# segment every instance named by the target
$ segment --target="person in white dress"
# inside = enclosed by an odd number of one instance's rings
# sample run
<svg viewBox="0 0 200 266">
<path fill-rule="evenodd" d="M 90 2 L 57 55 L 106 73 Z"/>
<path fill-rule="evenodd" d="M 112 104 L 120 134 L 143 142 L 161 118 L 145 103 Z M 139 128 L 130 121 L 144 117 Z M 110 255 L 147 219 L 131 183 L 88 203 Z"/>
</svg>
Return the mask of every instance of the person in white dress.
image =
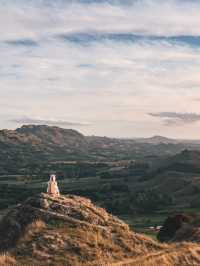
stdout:
<svg viewBox="0 0 200 266">
<path fill-rule="evenodd" d="M 47 192 L 49 194 L 53 196 L 59 196 L 60 194 L 56 179 L 56 175 L 50 175 L 50 179 L 48 183 Z"/>
</svg>

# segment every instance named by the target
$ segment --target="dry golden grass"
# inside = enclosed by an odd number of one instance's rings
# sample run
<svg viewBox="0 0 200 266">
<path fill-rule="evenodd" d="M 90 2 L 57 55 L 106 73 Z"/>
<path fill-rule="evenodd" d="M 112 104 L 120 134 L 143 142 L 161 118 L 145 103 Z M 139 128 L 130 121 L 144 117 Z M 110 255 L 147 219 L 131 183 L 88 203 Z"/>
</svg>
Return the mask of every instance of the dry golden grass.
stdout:
<svg viewBox="0 0 200 266">
<path fill-rule="evenodd" d="M 46 265 L 63 266 L 67 265 L 76 266 L 82 266 L 107 265 L 107 262 L 112 263 L 129 258 L 151 252 L 163 250 L 163 245 L 156 242 L 143 235 L 137 234 L 127 230 L 116 227 L 113 231 L 102 228 L 98 228 L 88 227 L 88 225 L 72 225 L 65 223 L 60 227 L 44 226 L 43 222 L 37 221 L 32 224 L 28 229 L 24 237 L 19 240 L 16 252 L 17 259 L 21 264 L 32 263 L 36 265 L 44 265 L 44 259 L 45 261 Z M 24 254 L 21 256 L 17 255 L 19 254 Z"/>
<path fill-rule="evenodd" d="M 26 242 L 31 241 L 32 238 L 34 234 L 35 234 L 42 231 L 46 226 L 44 222 L 40 219 L 37 219 L 35 220 L 30 224 L 26 227 L 25 231 L 22 236 L 23 237 L 19 239 L 18 244 L 20 244 L 22 242 Z"/>
<path fill-rule="evenodd" d="M 13 240 L 17 237 L 17 241 L 10 242 L 13 257 L 6 255 L 2 255 L 2 265 L 29 266 L 119 266 L 127 265 L 142 266 L 183 266 L 200 265 L 200 244 L 185 243 L 179 244 L 161 244 L 144 235 L 132 232 L 126 224 L 109 214 L 104 210 L 93 205 L 89 200 L 79 197 L 73 196 L 53 198 L 42 193 L 39 203 L 37 199 L 28 202 L 12 212 L 4 219 L 0 239 L 6 244 L 8 240 L 7 234 L 10 233 L 20 232 L 17 234 L 12 234 Z M 45 200 L 45 204 L 39 205 L 41 200 Z M 5 235 L 3 229 L 6 229 Z M 17 264 L 13 258 L 16 258 Z"/>
<path fill-rule="evenodd" d="M 164 266 L 192 266 L 190 265 L 196 266 L 194 265 L 199 266 L 200 264 L 200 246 L 196 244 L 188 243 L 182 243 L 178 244 L 175 244 L 165 245 L 165 249 L 161 251 L 151 252 L 135 258 L 124 260 L 121 261 L 117 263 L 109 264 L 109 266 L 159 266 L 157 265 Z"/>
<path fill-rule="evenodd" d="M 16 265 L 16 260 L 14 259 L 15 258 L 6 253 L 5 253 L 1 255 L 0 256 L 0 266 L 10 266 L 14 265 L 12 266 Z"/>
<path fill-rule="evenodd" d="M 103 228 L 90 228 L 86 225 L 72 225 L 67 223 L 63 223 L 59 226 L 45 225 L 42 220 L 37 220 L 27 227 L 25 236 L 19 240 L 15 255 L 17 256 L 18 265 L 34 265 L 41 266 L 45 265 L 62 266 L 125 266 L 183 266 L 200 265 L 200 245 L 189 243 L 160 244 L 149 238 L 143 235 L 134 233 L 128 230 L 122 230 L 116 227 L 113 231 L 104 230 Z M 22 254 L 21 256 L 17 254 Z"/>
</svg>

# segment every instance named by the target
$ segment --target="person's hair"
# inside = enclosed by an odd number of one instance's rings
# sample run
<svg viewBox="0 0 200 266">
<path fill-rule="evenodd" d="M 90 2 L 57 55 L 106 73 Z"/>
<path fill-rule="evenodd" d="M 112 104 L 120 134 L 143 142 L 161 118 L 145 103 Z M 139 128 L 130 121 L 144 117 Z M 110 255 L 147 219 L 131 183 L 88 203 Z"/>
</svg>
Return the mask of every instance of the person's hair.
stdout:
<svg viewBox="0 0 200 266">
<path fill-rule="evenodd" d="M 50 175 L 50 181 L 56 181 L 56 175 Z"/>
</svg>

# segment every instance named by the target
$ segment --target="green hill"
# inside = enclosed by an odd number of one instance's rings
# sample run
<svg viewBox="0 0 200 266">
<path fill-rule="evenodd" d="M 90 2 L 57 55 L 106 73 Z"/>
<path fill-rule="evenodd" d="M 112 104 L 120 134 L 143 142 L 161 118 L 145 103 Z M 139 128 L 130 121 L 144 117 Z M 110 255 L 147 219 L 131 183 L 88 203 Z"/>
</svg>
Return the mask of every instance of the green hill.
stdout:
<svg viewBox="0 0 200 266">
<path fill-rule="evenodd" d="M 60 188 L 63 193 L 73 193 L 89 197 L 114 213 L 120 214 L 127 214 L 155 212 L 177 208 L 195 208 L 199 207 L 200 177 L 200 153 L 198 144 L 195 142 L 196 151 L 188 150 L 194 148 L 193 143 L 189 146 L 188 142 L 178 143 L 170 143 L 170 139 L 159 137 L 153 137 L 153 144 L 146 140 L 128 139 L 114 139 L 105 137 L 85 136 L 75 130 L 41 125 L 27 125 L 15 130 L 0 130 L 0 208 L 2 209 L 21 201 L 30 195 L 45 191 L 49 173 L 54 172 L 58 175 Z"/>
</svg>

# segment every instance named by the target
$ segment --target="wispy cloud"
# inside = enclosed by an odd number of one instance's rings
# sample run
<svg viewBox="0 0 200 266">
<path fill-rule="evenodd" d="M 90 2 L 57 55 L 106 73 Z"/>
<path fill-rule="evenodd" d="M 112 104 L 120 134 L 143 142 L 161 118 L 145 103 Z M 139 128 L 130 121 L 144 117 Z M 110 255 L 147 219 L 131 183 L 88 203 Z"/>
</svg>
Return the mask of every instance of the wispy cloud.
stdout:
<svg viewBox="0 0 200 266">
<path fill-rule="evenodd" d="M 1 34 L 0 39 L 31 38 L 36 38 L 40 39 L 45 37 L 49 37 L 55 34 L 70 34 L 76 32 L 95 32 L 110 33 L 130 34 L 150 36 L 200 36 L 200 26 L 199 15 L 200 5 L 199 1 L 194 1 L 172 0 L 166 1 L 150 0 L 96 1 L 65 1 L 61 0 L 49 1 L 42 0 L 28 1 L 18 1 L 6 0 L 1 6 L 0 30 Z"/>
<path fill-rule="evenodd" d="M 76 126 L 80 127 L 81 126 L 89 126 L 90 124 L 91 123 L 83 122 L 75 122 L 63 120 L 49 119 L 42 119 L 34 118 L 23 117 L 19 118 L 11 119 L 10 122 L 17 124 L 44 124 L 56 126 L 64 126 L 71 127 Z"/>
<path fill-rule="evenodd" d="M 164 119 L 164 123 L 167 125 L 176 125 L 192 123 L 199 121 L 200 121 L 200 114 L 194 113 L 186 113 L 168 112 L 161 112 L 159 113 L 149 113 L 149 115 L 154 117 L 158 117 L 162 119 Z"/>
<path fill-rule="evenodd" d="M 189 36 L 191 35 L 185 36 L 180 35 L 174 36 L 156 36 L 152 34 L 150 35 L 143 34 L 139 35 L 129 32 L 125 33 L 121 32 L 113 32 L 113 33 L 97 31 L 95 32 L 91 32 L 85 31 L 87 32 L 77 32 L 62 34 L 60 34 L 56 37 L 61 39 L 62 40 L 78 44 L 82 44 L 84 45 L 96 43 L 100 42 L 104 42 L 104 43 L 109 41 L 113 42 L 132 43 L 144 43 L 148 42 L 153 44 L 159 42 L 163 42 L 168 43 L 172 45 L 178 45 L 200 46 L 200 36 Z"/>
<path fill-rule="evenodd" d="M 34 41 L 36 40 L 30 39 L 15 39 L 11 40 L 6 40 L 5 43 L 13 46 L 17 46 L 32 47 L 40 45 L 37 43 L 39 42 Z"/>
<path fill-rule="evenodd" d="M 162 117 L 146 115 L 151 112 L 152 114 L 161 113 L 165 110 L 172 110 L 178 114 L 184 114 L 185 110 L 198 115 L 199 111 L 199 102 L 193 100 L 200 98 L 200 21 L 199 17 L 200 7 L 200 1 L 174 0 L 164 1 L 150 0 L 53 0 L 17 1 L 7 0 L 0 3 L 1 14 L 0 19 L 0 111 L 9 118 L 0 120 L 0 127 L 12 127 L 16 124 L 29 123 L 48 123 L 68 127 L 81 126 L 84 134 L 98 134 L 114 136 L 140 136 L 158 134 L 168 134 L 172 136 L 191 137 L 198 134 L 200 128 L 198 123 L 182 121 L 197 121 L 198 117 Z M 174 123 L 184 126 L 184 130 L 179 131 L 179 127 L 167 127 L 162 123 L 163 119 L 167 123 Z M 9 102 L 14 108 L 4 105 Z M 49 119 L 49 117 L 64 118 L 64 119 Z M 84 126 L 87 120 L 90 126 Z M 29 119 L 24 119 L 24 113 Z M 113 121 L 125 121 L 119 123 Z M 14 122 L 3 122 L 7 120 Z"/>
</svg>

